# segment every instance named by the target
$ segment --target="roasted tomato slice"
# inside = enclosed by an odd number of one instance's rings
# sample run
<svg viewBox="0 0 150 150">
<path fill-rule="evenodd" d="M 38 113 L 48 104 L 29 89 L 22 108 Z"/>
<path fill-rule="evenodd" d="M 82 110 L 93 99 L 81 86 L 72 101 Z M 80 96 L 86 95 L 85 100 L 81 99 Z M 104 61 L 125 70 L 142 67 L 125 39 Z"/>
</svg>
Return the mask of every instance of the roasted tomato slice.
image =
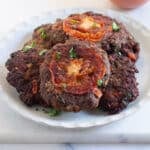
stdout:
<svg viewBox="0 0 150 150">
<path fill-rule="evenodd" d="M 101 92 L 97 90 L 100 90 L 97 84 L 98 80 L 101 80 L 105 76 L 107 68 L 102 55 L 101 49 L 98 48 L 94 49 L 94 47 L 87 47 L 83 45 L 82 46 L 76 45 L 67 45 L 63 44 L 60 46 L 55 46 L 55 50 L 52 51 L 51 56 L 51 60 L 49 63 L 49 69 L 51 73 L 51 79 L 53 84 L 57 90 L 59 92 L 63 91 L 74 94 L 82 94 L 87 93 L 91 91 L 95 92 L 98 97 L 101 96 Z"/>
<path fill-rule="evenodd" d="M 94 15 L 92 16 L 85 14 L 76 14 L 78 15 L 74 15 L 67 18 L 63 21 L 63 30 L 71 36 L 82 39 L 95 42 L 100 40 L 104 35 L 107 31 L 108 32 L 112 30 L 111 24 L 110 26 L 106 21 L 106 20 L 101 17 L 95 16 Z"/>
</svg>

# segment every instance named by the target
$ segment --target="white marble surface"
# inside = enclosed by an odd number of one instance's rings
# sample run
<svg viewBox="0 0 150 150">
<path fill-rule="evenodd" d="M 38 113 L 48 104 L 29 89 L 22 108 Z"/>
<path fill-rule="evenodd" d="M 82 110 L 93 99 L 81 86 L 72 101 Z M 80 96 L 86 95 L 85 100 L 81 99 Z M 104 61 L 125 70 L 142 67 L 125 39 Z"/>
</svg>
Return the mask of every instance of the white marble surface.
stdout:
<svg viewBox="0 0 150 150">
<path fill-rule="evenodd" d="M 75 144 L 43 144 L 45 145 L 41 144 L 37 145 L 32 144 L 28 145 L 17 145 L 15 144 L 11 145 L 3 144 L 5 145 L 0 145 L 0 149 L 3 150 L 28 150 L 26 149 L 33 150 L 42 150 L 40 149 L 45 150 L 149 150 L 150 147 L 147 145 L 124 145 L 126 144 L 120 145 L 113 145 L 111 144 L 107 145 L 101 144 L 103 145 L 97 144 L 92 144 L 94 145 L 88 144 L 77 144 L 79 145 Z"/>
<path fill-rule="evenodd" d="M 87 129 L 69 130 L 65 130 L 47 127 L 40 125 L 30 121 L 23 118 L 12 110 L 8 108 L 6 104 L 0 101 L 0 143 L 150 143 L 150 122 L 149 115 L 150 102 L 149 102 L 135 114 L 125 119 L 109 125 L 99 128 L 99 127 Z M 1 20 L 0 27 L 0 37 L 7 33 L 7 31 L 13 28 L 19 22 L 32 16 L 40 14 L 40 13 L 54 9 L 79 7 L 94 8 L 100 9 L 105 8 L 118 9 L 107 0 L 54 0 L 11 0 L 13 1 L 7 0 L 4 1 L 0 0 L 1 3 L 0 8 L 0 16 Z M 125 13 L 141 22 L 150 28 L 150 2 L 142 7 L 131 11 L 121 11 Z M 66 150 L 75 149 L 90 149 L 90 150 L 100 149 L 98 145 L 90 147 L 91 146 L 79 147 L 75 145 L 54 145 L 52 146 L 47 146 L 47 148 L 55 150 L 56 149 L 68 149 Z M 10 147 L 6 145 L 1 145 L 0 149 L 9 149 Z M 139 149 L 148 149 L 142 145 L 137 147 Z M 135 144 L 131 149 L 137 149 Z M 110 145 L 106 147 L 109 149 L 111 147 Z M 121 149 L 117 147 L 113 149 Z M 40 149 L 40 146 L 35 149 Z M 104 147 L 107 145 L 101 145 Z"/>
</svg>

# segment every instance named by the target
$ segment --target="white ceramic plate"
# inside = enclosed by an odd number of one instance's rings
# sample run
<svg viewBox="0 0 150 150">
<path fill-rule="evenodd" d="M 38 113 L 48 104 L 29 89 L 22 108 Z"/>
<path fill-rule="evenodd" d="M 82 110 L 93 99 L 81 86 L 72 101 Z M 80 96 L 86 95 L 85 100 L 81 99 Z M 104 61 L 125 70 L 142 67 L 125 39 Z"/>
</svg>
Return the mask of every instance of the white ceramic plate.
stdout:
<svg viewBox="0 0 150 150">
<path fill-rule="evenodd" d="M 30 39 L 32 33 L 34 28 L 42 24 L 47 23 L 54 22 L 56 18 L 63 18 L 67 16 L 72 13 L 79 12 L 83 12 L 88 10 L 85 9 L 71 9 L 67 10 L 61 10 L 57 11 L 49 12 L 37 17 L 33 17 L 27 21 L 18 25 L 15 29 L 7 34 L 6 37 L 0 40 L 0 53 L 1 51 L 0 58 L 0 84 L 1 86 L 0 91 L 1 99 L 8 103 L 8 105 L 18 112 L 23 116 L 36 122 L 51 126 L 60 127 L 71 128 L 86 127 L 90 127 L 99 125 L 104 125 L 120 119 L 125 117 L 133 113 L 146 102 L 146 100 L 148 97 L 148 92 L 150 92 L 150 78 L 149 80 L 150 68 L 149 66 L 150 62 L 150 45 L 149 41 L 150 37 L 150 31 L 143 26 L 137 22 L 123 15 L 113 11 L 109 10 L 101 11 L 97 11 L 92 9 L 92 11 L 99 12 L 114 18 L 124 23 L 127 28 L 134 36 L 140 44 L 141 48 L 140 57 L 137 63 L 137 66 L 140 72 L 137 76 L 137 81 L 138 79 L 139 85 L 140 95 L 137 100 L 129 105 L 128 108 L 118 114 L 114 115 L 108 115 L 103 113 L 99 111 L 91 112 L 67 113 L 63 113 L 57 117 L 50 117 L 42 112 L 38 111 L 35 111 L 35 108 L 29 108 L 24 105 L 19 99 L 16 90 L 12 87 L 6 82 L 6 77 L 7 71 L 4 65 L 6 61 L 9 57 L 10 53 L 22 47 L 24 42 Z"/>
</svg>

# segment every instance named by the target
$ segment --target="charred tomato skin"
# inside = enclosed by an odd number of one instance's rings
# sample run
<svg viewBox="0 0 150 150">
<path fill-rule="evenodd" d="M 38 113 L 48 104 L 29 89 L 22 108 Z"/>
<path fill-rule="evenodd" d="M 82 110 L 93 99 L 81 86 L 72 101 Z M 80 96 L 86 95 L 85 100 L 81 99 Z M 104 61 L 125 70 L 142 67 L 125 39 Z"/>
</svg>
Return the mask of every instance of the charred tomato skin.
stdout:
<svg viewBox="0 0 150 150">
<path fill-rule="evenodd" d="M 85 13 L 81 14 L 74 14 L 65 19 L 64 18 L 63 25 L 63 30 L 69 35 L 75 38 L 81 39 L 84 40 L 92 41 L 93 42 L 100 41 L 104 36 L 107 32 L 111 32 L 112 30 L 111 24 L 108 24 L 107 20 L 103 17 L 96 15 L 91 14 L 93 13 Z"/>
</svg>

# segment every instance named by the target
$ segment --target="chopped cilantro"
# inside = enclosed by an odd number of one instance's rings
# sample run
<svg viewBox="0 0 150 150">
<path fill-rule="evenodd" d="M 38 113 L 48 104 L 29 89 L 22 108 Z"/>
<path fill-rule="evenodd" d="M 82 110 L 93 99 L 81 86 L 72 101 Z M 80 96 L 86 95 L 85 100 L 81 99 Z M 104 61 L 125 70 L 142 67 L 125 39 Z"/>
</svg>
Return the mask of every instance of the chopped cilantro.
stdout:
<svg viewBox="0 0 150 150">
<path fill-rule="evenodd" d="M 40 36 L 42 39 L 46 39 L 47 37 L 46 31 L 42 28 L 41 28 L 39 32 L 40 32 Z"/>
<path fill-rule="evenodd" d="M 39 56 L 40 56 L 44 55 L 47 51 L 48 50 L 44 49 L 39 52 Z"/>
<path fill-rule="evenodd" d="M 69 54 L 70 58 L 76 58 L 77 56 L 77 55 L 73 47 L 69 50 Z"/>
<path fill-rule="evenodd" d="M 50 108 L 48 111 L 48 115 L 52 117 L 57 116 L 60 114 L 60 111 L 53 108 Z"/>
<path fill-rule="evenodd" d="M 32 41 L 31 46 L 32 48 L 36 46 L 34 45 L 36 45 L 34 41 Z"/>
<path fill-rule="evenodd" d="M 101 87 L 103 84 L 103 80 L 99 79 L 97 82 L 98 87 Z"/>
<path fill-rule="evenodd" d="M 120 29 L 120 27 L 115 23 L 117 22 L 113 22 L 112 25 L 113 32 L 114 31 L 119 31 Z"/>
<path fill-rule="evenodd" d="M 56 58 L 58 61 L 61 57 L 61 52 L 56 52 Z"/>
<path fill-rule="evenodd" d="M 26 52 L 31 49 L 35 47 L 35 42 L 34 41 L 29 45 L 25 45 L 22 50 L 24 52 Z"/>
</svg>

